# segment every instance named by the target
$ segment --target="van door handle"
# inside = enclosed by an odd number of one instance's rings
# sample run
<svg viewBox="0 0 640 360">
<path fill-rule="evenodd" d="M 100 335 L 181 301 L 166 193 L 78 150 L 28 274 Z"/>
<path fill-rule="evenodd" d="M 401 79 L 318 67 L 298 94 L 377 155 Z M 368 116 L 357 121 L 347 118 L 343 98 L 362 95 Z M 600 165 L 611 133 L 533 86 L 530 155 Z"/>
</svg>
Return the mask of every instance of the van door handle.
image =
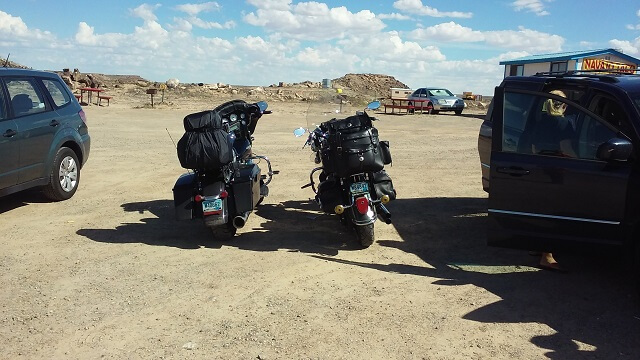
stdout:
<svg viewBox="0 0 640 360">
<path fill-rule="evenodd" d="M 59 122 L 58 121 L 54 119 L 54 120 L 51 121 L 49 125 L 53 127 L 55 127 L 59 125 Z"/>
<path fill-rule="evenodd" d="M 7 129 L 5 133 L 4 132 L 3 136 L 9 138 L 14 136 L 18 133 L 17 132 L 11 129 Z"/>
<path fill-rule="evenodd" d="M 506 174 L 514 176 L 522 176 L 530 174 L 530 171 L 519 167 L 510 166 L 512 167 L 499 167 L 497 168 L 497 172 Z"/>
</svg>

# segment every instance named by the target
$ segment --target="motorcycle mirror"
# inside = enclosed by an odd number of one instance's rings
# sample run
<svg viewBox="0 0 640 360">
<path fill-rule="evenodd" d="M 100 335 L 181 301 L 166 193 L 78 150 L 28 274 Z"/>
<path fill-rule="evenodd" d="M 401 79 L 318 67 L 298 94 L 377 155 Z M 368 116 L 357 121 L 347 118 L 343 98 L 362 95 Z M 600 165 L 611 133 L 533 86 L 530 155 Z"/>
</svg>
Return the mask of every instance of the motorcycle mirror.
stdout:
<svg viewBox="0 0 640 360">
<path fill-rule="evenodd" d="M 368 104 L 367 105 L 367 109 L 371 110 L 375 110 L 379 108 L 381 105 L 380 101 L 376 101 L 378 100 L 371 102 Z"/>
<path fill-rule="evenodd" d="M 306 133 L 306 129 L 301 127 L 296 129 L 293 132 L 296 137 L 299 137 Z"/>
<path fill-rule="evenodd" d="M 259 107 L 259 108 L 261 112 L 263 112 L 267 109 L 268 105 L 265 101 L 261 101 L 255 104 Z"/>
</svg>

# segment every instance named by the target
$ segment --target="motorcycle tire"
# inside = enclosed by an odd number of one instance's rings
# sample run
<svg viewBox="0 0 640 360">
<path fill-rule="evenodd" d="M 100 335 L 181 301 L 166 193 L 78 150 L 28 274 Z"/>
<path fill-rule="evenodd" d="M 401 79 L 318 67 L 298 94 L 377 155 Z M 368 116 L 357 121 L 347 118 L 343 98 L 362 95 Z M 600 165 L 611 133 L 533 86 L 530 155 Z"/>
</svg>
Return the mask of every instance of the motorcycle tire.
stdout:
<svg viewBox="0 0 640 360">
<path fill-rule="evenodd" d="M 230 240 L 236 235 L 237 229 L 230 223 L 220 226 L 210 227 L 212 233 L 215 240 L 223 241 Z"/>
<path fill-rule="evenodd" d="M 374 227 L 374 223 L 369 224 L 361 226 L 355 226 L 356 235 L 360 243 L 363 248 L 367 248 L 372 245 L 375 240 Z"/>
</svg>

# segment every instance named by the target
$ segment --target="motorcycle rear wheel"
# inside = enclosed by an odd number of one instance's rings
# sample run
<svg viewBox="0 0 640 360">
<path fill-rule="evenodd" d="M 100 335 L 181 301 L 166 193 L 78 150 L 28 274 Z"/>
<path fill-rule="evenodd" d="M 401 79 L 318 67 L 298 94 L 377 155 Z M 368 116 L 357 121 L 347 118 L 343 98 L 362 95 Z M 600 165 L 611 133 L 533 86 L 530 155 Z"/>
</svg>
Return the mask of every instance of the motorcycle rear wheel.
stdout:
<svg viewBox="0 0 640 360">
<path fill-rule="evenodd" d="M 372 224 L 364 225 L 360 226 L 356 225 L 355 228 L 356 235 L 360 243 L 363 248 L 367 248 L 372 245 L 375 240 L 374 227 L 374 223 L 370 223 Z"/>
</svg>

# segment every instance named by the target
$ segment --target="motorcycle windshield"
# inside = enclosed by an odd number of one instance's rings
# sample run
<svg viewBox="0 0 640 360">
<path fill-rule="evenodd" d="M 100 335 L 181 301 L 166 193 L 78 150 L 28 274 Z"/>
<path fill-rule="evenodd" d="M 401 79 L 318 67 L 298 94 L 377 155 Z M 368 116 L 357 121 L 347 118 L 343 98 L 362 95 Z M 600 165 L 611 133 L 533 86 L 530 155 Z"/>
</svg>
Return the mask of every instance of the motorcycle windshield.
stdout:
<svg viewBox="0 0 640 360">
<path fill-rule="evenodd" d="M 322 123 L 337 117 L 343 117 L 342 111 L 344 111 L 345 101 L 342 95 L 337 93 L 334 89 L 322 89 L 322 90 L 315 92 L 308 97 L 308 107 L 306 113 L 306 128 L 312 131 Z"/>
</svg>

